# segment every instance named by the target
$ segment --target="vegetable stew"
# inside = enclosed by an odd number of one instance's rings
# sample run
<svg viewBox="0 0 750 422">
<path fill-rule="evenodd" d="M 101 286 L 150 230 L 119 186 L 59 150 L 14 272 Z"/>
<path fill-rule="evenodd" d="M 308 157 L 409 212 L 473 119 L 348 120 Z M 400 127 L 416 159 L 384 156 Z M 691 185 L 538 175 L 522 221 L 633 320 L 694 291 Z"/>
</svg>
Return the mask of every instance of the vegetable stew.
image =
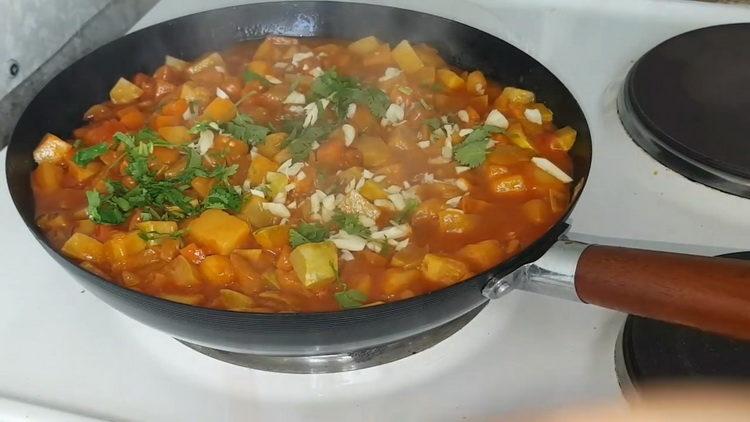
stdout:
<svg viewBox="0 0 750 422">
<path fill-rule="evenodd" d="M 133 290 L 191 305 L 245 312 L 318 312 L 369 306 L 423 294 L 457 283 L 507 260 L 543 235 L 569 207 L 572 164 L 568 152 L 577 138 L 574 128 L 554 126 L 553 113 L 528 90 L 488 81 L 480 70 L 466 71 L 449 66 L 431 46 L 404 41 L 392 46 L 372 36 L 355 41 L 269 37 L 262 41 L 240 43 L 222 52 L 210 52 L 191 62 L 169 56 L 152 75 L 141 73 L 116 81 L 107 100 L 86 110 L 83 124 L 65 140 L 48 133 L 33 153 L 38 165 L 32 175 L 38 224 L 54 247 L 92 273 Z"/>
</svg>

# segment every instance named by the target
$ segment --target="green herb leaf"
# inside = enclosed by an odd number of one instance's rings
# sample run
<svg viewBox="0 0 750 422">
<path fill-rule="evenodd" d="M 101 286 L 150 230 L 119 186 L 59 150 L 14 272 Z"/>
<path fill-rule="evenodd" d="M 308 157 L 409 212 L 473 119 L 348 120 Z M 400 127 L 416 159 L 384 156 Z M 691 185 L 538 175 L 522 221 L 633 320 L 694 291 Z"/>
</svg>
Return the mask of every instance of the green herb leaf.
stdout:
<svg viewBox="0 0 750 422">
<path fill-rule="evenodd" d="M 264 85 L 270 85 L 270 82 L 263 76 L 255 72 L 249 70 L 245 70 L 243 74 L 243 78 L 245 82 L 251 82 L 255 80 L 261 81 L 260 82 Z"/>
<path fill-rule="evenodd" d="M 334 293 L 334 296 L 336 300 L 343 309 L 349 309 L 358 308 L 362 306 L 369 298 L 363 293 L 359 291 L 354 289 L 350 289 L 342 292 Z"/>
<path fill-rule="evenodd" d="M 225 184 L 217 184 L 211 191 L 204 201 L 203 208 L 207 209 L 211 208 L 229 210 L 236 212 L 238 212 L 242 205 L 242 196 L 233 188 Z"/>
<path fill-rule="evenodd" d="M 405 201 L 405 207 L 396 214 L 393 220 L 399 224 L 407 223 L 410 219 L 419 206 L 419 201 L 414 198 L 407 198 Z"/>
<path fill-rule="evenodd" d="M 189 131 L 189 133 L 194 134 L 199 134 L 204 131 L 210 131 L 217 130 L 219 127 L 216 122 L 208 121 L 203 121 L 195 124 Z"/>
<path fill-rule="evenodd" d="M 342 230 L 350 234 L 364 238 L 368 238 L 371 234 L 370 229 L 363 225 L 357 214 L 347 213 L 337 210 L 332 219 L 333 222 Z"/>
<path fill-rule="evenodd" d="M 438 129 L 442 127 L 440 119 L 434 117 L 424 121 L 424 124 L 428 126 L 432 131 L 433 131 Z"/>
<path fill-rule="evenodd" d="M 186 230 L 180 230 L 170 233 L 162 233 L 154 231 L 140 231 L 138 234 L 143 240 L 148 241 L 158 240 L 167 238 L 180 239 L 184 234 Z"/>
<path fill-rule="evenodd" d="M 312 151 L 313 144 L 321 141 L 328 137 L 332 130 L 332 128 L 326 125 L 321 126 L 311 126 L 303 129 L 298 132 L 295 128 L 280 146 L 283 148 L 288 148 L 294 162 L 301 162 L 306 161 Z"/>
<path fill-rule="evenodd" d="M 225 131 L 234 137 L 242 140 L 253 146 L 259 145 L 263 143 L 270 130 L 263 126 L 255 125 L 253 121 L 249 116 L 242 114 L 238 114 L 233 120 L 225 124 L 223 128 Z"/>
<path fill-rule="evenodd" d="M 85 166 L 108 151 L 110 147 L 106 144 L 99 144 L 94 146 L 78 150 L 76 152 L 73 158 L 75 164 L 81 167 Z"/>
<path fill-rule="evenodd" d="M 307 223 L 303 223 L 298 226 L 290 230 L 290 244 L 293 248 L 306 243 L 317 243 L 325 241 L 329 236 L 329 231 L 323 226 L 319 224 Z"/>
<path fill-rule="evenodd" d="M 371 110 L 373 114 L 379 118 L 384 117 L 385 113 L 391 102 L 387 94 L 375 87 L 364 87 L 356 79 L 338 75 L 335 70 L 329 70 L 317 78 L 315 80 L 311 86 L 311 91 L 316 98 L 328 98 L 333 104 L 333 108 L 339 117 L 342 118 L 346 115 L 349 105 L 353 103 L 357 103 L 365 105 Z"/>
<path fill-rule="evenodd" d="M 487 153 L 487 142 L 490 134 L 503 131 L 499 127 L 488 125 L 484 125 L 474 129 L 459 145 L 454 148 L 454 157 L 460 164 L 474 168 L 478 167 L 485 161 Z"/>
</svg>

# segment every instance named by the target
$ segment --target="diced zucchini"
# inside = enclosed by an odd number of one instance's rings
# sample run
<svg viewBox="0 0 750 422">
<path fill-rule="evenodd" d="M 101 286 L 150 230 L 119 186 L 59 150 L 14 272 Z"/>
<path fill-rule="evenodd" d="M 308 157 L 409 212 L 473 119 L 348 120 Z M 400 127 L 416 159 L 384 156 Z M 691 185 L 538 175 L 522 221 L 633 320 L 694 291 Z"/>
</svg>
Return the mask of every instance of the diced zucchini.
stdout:
<svg viewBox="0 0 750 422">
<path fill-rule="evenodd" d="M 333 243 L 327 241 L 319 243 L 308 243 L 300 245 L 293 250 L 290 255 L 290 260 L 296 274 L 305 287 L 312 287 L 330 283 L 336 280 L 338 269 L 338 260 L 337 249 Z"/>
</svg>

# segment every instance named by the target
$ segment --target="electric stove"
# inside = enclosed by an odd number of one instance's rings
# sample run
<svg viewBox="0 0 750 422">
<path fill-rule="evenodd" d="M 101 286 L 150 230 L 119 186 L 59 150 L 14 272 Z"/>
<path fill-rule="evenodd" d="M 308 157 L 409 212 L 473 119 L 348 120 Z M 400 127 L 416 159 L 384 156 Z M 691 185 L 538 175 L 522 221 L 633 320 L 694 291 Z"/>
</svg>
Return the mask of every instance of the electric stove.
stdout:
<svg viewBox="0 0 750 422">
<path fill-rule="evenodd" d="M 614 348 L 626 316 L 616 312 L 517 291 L 489 304 L 475 317 L 446 335 L 400 350 L 396 360 L 353 371 L 323 374 L 289 374 L 250 369 L 231 358 L 216 359 L 125 317 L 80 288 L 36 243 L 11 205 L 4 174 L 0 175 L 0 220 L 5 222 L 0 248 L 0 420 L 384 420 L 431 420 L 484 419 L 518 411 L 600 400 L 624 402 L 615 369 Z M 455 2 L 402 0 L 376 2 L 445 16 L 494 34 L 537 58 L 563 81 L 582 105 L 592 132 L 594 152 L 590 181 L 571 218 L 570 237 L 587 241 L 712 255 L 748 249 L 747 233 L 750 200 L 697 183 L 666 167 L 633 142 L 618 118 L 617 99 L 631 66 L 649 50 L 676 35 L 702 27 L 750 20 L 750 7 L 686 1 L 660 0 L 603 1 L 599 0 L 467 1 L 457 8 Z M 133 29 L 137 29 L 171 18 L 242 1 L 161 0 Z"/>
</svg>

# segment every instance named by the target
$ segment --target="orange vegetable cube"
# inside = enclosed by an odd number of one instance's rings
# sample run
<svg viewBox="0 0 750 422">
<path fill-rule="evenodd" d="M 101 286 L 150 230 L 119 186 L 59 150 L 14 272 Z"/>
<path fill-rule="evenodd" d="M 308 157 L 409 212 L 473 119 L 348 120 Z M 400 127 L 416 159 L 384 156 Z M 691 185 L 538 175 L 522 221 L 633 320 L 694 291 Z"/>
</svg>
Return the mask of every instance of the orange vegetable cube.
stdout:
<svg viewBox="0 0 750 422">
<path fill-rule="evenodd" d="M 567 209 L 570 202 L 570 193 L 567 189 L 561 190 L 550 189 L 549 193 L 550 205 L 552 211 L 556 213 L 565 211 Z"/>
<path fill-rule="evenodd" d="M 96 239 L 81 233 L 74 233 L 64 244 L 61 249 L 64 254 L 75 259 L 97 263 L 103 262 L 104 258 L 104 245 Z"/>
<path fill-rule="evenodd" d="M 51 162 L 42 162 L 33 172 L 33 179 L 36 187 L 42 191 L 48 192 L 59 189 L 61 187 L 63 176 L 63 168 Z"/>
<path fill-rule="evenodd" d="M 435 83 L 436 75 L 436 68 L 432 66 L 424 66 L 409 76 L 418 84 L 426 86 L 431 86 Z"/>
<path fill-rule="evenodd" d="M 75 228 L 74 232 L 79 232 L 91 236 L 95 233 L 96 229 L 96 225 L 93 221 L 86 219 L 88 220 L 80 220 L 76 222 Z"/>
<path fill-rule="evenodd" d="M 264 249 L 275 250 L 279 249 L 289 244 L 289 226 L 285 225 L 276 225 L 262 228 L 254 232 L 254 238 Z"/>
<path fill-rule="evenodd" d="M 440 231 L 444 233 L 451 233 L 460 234 L 472 232 L 478 227 L 480 222 L 478 216 L 470 214 L 466 214 L 463 212 L 458 210 L 447 209 L 438 212 L 438 219 Z"/>
<path fill-rule="evenodd" d="M 348 49 L 353 52 L 360 55 L 366 55 L 373 52 L 379 48 L 380 43 L 375 36 L 367 36 L 369 37 L 362 38 L 349 44 Z"/>
<path fill-rule="evenodd" d="M 383 282 L 383 290 L 386 295 L 394 295 L 410 287 L 412 283 L 414 283 L 420 280 L 422 274 L 419 270 L 413 269 L 390 268 L 385 271 Z"/>
<path fill-rule="evenodd" d="M 136 130 L 142 128 L 145 122 L 145 115 L 141 111 L 137 110 L 133 110 L 125 114 L 120 117 L 120 122 L 124 125 L 131 130 Z"/>
<path fill-rule="evenodd" d="M 512 143 L 522 148 L 533 150 L 536 150 L 525 133 L 521 124 L 515 122 L 511 123 L 506 131 L 506 134 L 510 139 Z"/>
<path fill-rule="evenodd" d="M 567 126 L 562 128 L 555 131 L 553 140 L 551 143 L 551 148 L 559 150 L 567 151 L 571 149 L 575 142 L 577 134 L 576 130 L 570 127 L 571 126 Z"/>
<path fill-rule="evenodd" d="M 503 249 L 499 241 L 495 239 L 492 239 L 464 246 L 456 254 L 469 263 L 473 270 L 478 271 L 484 271 L 498 264 L 504 256 Z"/>
<path fill-rule="evenodd" d="M 549 219 L 551 209 L 549 205 L 545 201 L 541 199 L 533 199 L 528 201 L 522 205 L 521 209 L 523 213 L 530 222 L 535 224 L 539 224 L 543 223 Z"/>
<path fill-rule="evenodd" d="M 466 264 L 461 261 L 448 257 L 432 254 L 426 254 L 423 259 L 421 269 L 423 276 L 430 281 L 444 285 L 450 285 L 463 280 L 469 275 L 469 269 Z"/>
<path fill-rule="evenodd" d="M 360 137 L 353 146 L 361 152 L 364 166 L 369 168 L 382 166 L 388 163 L 391 159 L 391 151 L 387 144 L 379 137 L 365 135 Z"/>
<path fill-rule="evenodd" d="M 187 236 L 189 240 L 194 242 L 205 250 L 216 254 L 227 255 L 233 250 L 237 248 L 249 240 L 250 232 L 250 227 L 246 222 L 221 210 L 215 209 L 210 209 L 205 211 L 197 218 L 188 224 L 188 229 Z"/>
<path fill-rule="evenodd" d="M 410 44 L 407 40 L 403 40 L 392 50 L 392 57 L 403 71 L 408 74 L 413 73 L 424 67 L 424 64 Z"/>
<path fill-rule="evenodd" d="M 378 66 L 386 66 L 392 63 L 393 59 L 390 47 L 387 43 L 383 43 L 374 51 L 370 53 L 363 58 L 362 63 L 365 67 Z"/>
<path fill-rule="evenodd" d="M 212 189 L 216 182 L 216 180 L 212 178 L 200 177 L 195 177 L 191 182 L 191 186 L 196 192 L 201 199 L 205 199 L 210 193 Z"/>
<path fill-rule="evenodd" d="M 444 86 L 450 90 L 457 90 L 463 88 L 465 85 L 465 81 L 461 77 L 451 70 L 443 68 L 436 71 L 437 78 Z"/>
<path fill-rule="evenodd" d="M 243 294 L 233 290 L 227 289 L 221 289 L 219 292 L 222 301 L 226 309 L 232 311 L 249 311 L 253 304 L 253 300 L 249 297 Z"/>
<path fill-rule="evenodd" d="M 158 130 L 163 127 L 178 126 L 182 125 L 183 121 L 180 116 L 162 115 L 158 115 L 153 119 L 153 123 L 152 125 L 154 129 Z"/>
<path fill-rule="evenodd" d="M 265 280 L 252 263 L 252 262 L 240 254 L 236 253 L 239 251 L 234 251 L 229 257 L 236 280 L 239 285 L 242 292 L 246 294 L 252 294 L 260 291 L 264 288 Z M 262 252 L 262 250 L 258 250 L 257 251 Z"/>
<path fill-rule="evenodd" d="M 461 201 L 461 208 L 465 213 L 474 214 L 489 212 L 492 208 L 492 204 L 488 202 L 467 196 L 464 196 Z"/>
<path fill-rule="evenodd" d="M 528 162 L 533 156 L 533 152 L 527 149 L 523 149 L 513 145 L 504 145 L 496 145 L 494 150 L 487 156 L 487 163 L 494 165 L 505 166 L 521 162 Z"/>
<path fill-rule="evenodd" d="M 468 74 L 466 81 L 466 88 L 468 93 L 474 95 L 484 95 L 486 90 L 487 84 L 486 79 L 481 71 L 477 70 Z"/>
<path fill-rule="evenodd" d="M 179 145 L 183 145 L 191 142 L 193 137 L 188 128 L 184 126 L 169 126 L 165 127 L 158 128 L 158 134 L 168 142 L 172 144 Z"/>
<path fill-rule="evenodd" d="M 274 257 L 273 253 L 260 249 L 237 249 L 232 253 L 240 256 L 250 262 L 257 271 L 264 271 L 273 268 L 275 264 L 274 261 Z"/>
<path fill-rule="evenodd" d="M 224 123 L 233 119 L 237 115 L 237 110 L 234 104 L 231 100 L 218 97 L 215 97 L 206 107 L 203 113 L 204 119 L 214 121 L 220 123 Z"/>
<path fill-rule="evenodd" d="M 507 87 L 502 90 L 501 97 L 506 98 L 508 101 L 522 104 L 526 104 L 531 103 L 535 101 L 535 96 L 533 92 L 513 87 Z"/>
<path fill-rule="evenodd" d="M 166 104 L 162 107 L 160 112 L 164 115 L 173 116 L 177 116 L 181 117 L 187 110 L 189 106 L 188 101 L 183 98 L 179 98 Z"/>
<path fill-rule="evenodd" d="M 266 136 L 264 142 L 258 146 L 258 152 L 264 156 L 268 158 L 272 158 L 282 150 L 281 145 L 288 136 L 285 132 L 278 132 L 277 133 L 273 133 Z"/>
<path fill-rule="evenodd" d="M 229 257 L 221 255 L 212 255 L 205 258 L 199 266 L 199 270 L 205 279 L 216 286 L 227 286 L 235 280 L 235 274 Z"/>
<path fill-rule="evenodd" d="M 488 95 L 481 95 L 483 96 L 478 96 L 470 98 L 468 102 L 468 106 L 479 112 L 483 113 L 487 111 L 489 107 L 489 99 Z M 478 120 L 469 119 L 473 122 L 476 122 Z"/>
<path fill-rule="evenodd" d="M 97 161 L 93 161 L 82 167 L 72 162 L 71 162 L 68 168 L 68 173 L 79 183 L 83 182 L 89 179 L 99 173 L 103 167 L 102 163 Z"/>
<path fill-rule="evenodd" d="M 246 68 L 250 71 L 262 76 L 267 75 L 271 73 L 271 67 L 268 61 L 261 60 L 252 60 L 247 64 Z"/>
<path fill-rule="evenodd" d="M 115 104 L 126 104 L 137 100 L 144 92 L 141 88 L 121 76 L 110 91 L 110 99 Z"/>
<path fill-rule="evenodd" d="M 219 53 L 215 52 L 211 52 L 204 55 L 198 60 L 194 62 L 189 66 L 187 67 L 186 72 L 191 75 L 196 74 L 204 70 L 210 69 L 213 70 L 216 66 L 222 67 L 226 67 L 225 63 L 223 59 Z"/>
<path fill-rule="evenodd" d="M 253 187 L 262 184 L 268 172 L 274 172 L 279 166 L 277 162 L 269 159 L 262 155 L 258 155 L 251 161 L 248 172 L 247 177 Z"/>
<path fill-rule="evenodd" d="M 200 286 L 202 284 L 195 267 L 182 255 L 178 255 L 164 267 L 164 273 L 173 283 L 179 286 L 188 288 Z"/>
<path fill-rule="evenodd" d="M 406 269 L 413 269 L 418 267 L 422 261 L 426 253 L 426 249 L 410 243 L 406 248 L 396 252 L 391 259 L 390 263 L 392 266 Z"/>
<path fill-rule="evenodd" d="M 505 177 L 497 178 L 490 181 L 489 186 L 490 193 L 500 196 L 526 191 L 526 185 L 523 177 L 519 175 L 511 175 Z"/>
<path fill-rule="evenodd" d="M 371 180 L 366 180 L 363 185 L 359 190 L 360 194 L 370 201 L 374 201 L 377 199 L 387 199 L 388 195 L 383 188 L 376 183 Z"/>
<path fill-rule="evenodd" d="M 126 234 L 117 234 L 104 243 L 105 253 L 108 259 L 112 262 L 122 262 L 127 258 L 136 254 L 146 249 L 146 241 L 140 237 L 138 232 L 133 231 Z"/>
<path fill-rule="evenodd" d="M 48 133 L 43 138 L 39 145 L 34 149 L 33 156 L 36 163 L 40 164 L 44 162 L 55 164 L 60 162 L 72 152 L 73 146 L 54 135 Z"/>
<path fill-rule="evenodd" d="M 209 101 L 213 94 L 205 87 L 196 85 L 193 81 L 188 81 L 182 85 L 182 88 L 180 92 L 180 98 L 184 99 L 189 102 L 197 102 L 201 104 L 205 104 Z"/>
<path fill-rule="evenodd" d="M 177 223 L 174 221 L 146 221 L 138 223 L 138 229 L 143 232 L 150 233 L 154 233 L 169 234 L 173 233 L 177 231 L 178 227 Z"/>
<path fill-rule="evenodd" d="M 207 257 L 204 251 L 194 243 L 191 243 L 179 250 L 180 255 L 187 259 L 191 263 L 198 265 Z"/>
</svg>

